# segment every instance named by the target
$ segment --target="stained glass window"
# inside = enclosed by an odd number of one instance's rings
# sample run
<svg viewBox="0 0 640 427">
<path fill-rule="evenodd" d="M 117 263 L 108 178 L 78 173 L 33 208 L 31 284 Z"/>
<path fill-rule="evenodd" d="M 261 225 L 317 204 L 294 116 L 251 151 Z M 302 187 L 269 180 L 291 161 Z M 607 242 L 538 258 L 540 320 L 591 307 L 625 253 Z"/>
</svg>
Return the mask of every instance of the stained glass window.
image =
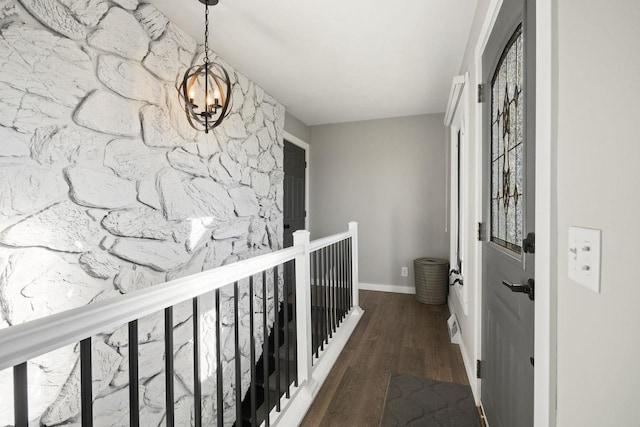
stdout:
<svg viewBox="0 0 640 427">
<path fill-rule="evenodd" d="M 512 251 L 521 254 L 521 249 L 523 218 L 523 175 L 524 161 L 523 112 L 523 39 L 521 26 L 512 36 L 504 50 L 496 69 L 491 85 L 491 217 L 491 228 L 490 237 L 491 241 Z"/>
</svg>

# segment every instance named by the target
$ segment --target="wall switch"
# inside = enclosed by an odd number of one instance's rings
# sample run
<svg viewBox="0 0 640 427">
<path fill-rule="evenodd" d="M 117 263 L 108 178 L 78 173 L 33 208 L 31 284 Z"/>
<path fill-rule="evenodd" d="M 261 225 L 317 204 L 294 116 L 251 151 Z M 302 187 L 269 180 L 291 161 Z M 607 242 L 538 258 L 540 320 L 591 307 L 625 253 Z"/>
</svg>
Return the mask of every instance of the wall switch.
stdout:
<svg viewBox="0 0 640 427">
<path fill-rule="evenodd" d="M 601 252 L 601 230 L 592 229 L 577 227 L 569 227 L 568 264 L 568 274 L 570 279 L 597 293 L 600 293 L 600 274 Z"/>
<path fill-rule="evenodd" d="M 401 276 L 404 277 L 408 277 L 408 267 L 401 267 Z"/>
</svg>

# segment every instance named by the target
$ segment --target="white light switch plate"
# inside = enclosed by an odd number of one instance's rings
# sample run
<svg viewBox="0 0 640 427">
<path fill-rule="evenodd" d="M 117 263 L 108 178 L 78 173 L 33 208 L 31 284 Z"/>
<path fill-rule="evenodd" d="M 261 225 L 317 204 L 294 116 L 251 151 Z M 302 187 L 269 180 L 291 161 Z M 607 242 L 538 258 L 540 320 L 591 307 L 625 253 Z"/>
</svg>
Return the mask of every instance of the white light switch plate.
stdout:
<svg viewBox="0 0 640 427">
<path fill-rule="evenodd" d="M 601 230 L 592 229 L 577 227 L 569 227 L 568 274 L 570 279 L 597 293 L 600 293 L 600 274 L 601 252 Z"/>
</svg>

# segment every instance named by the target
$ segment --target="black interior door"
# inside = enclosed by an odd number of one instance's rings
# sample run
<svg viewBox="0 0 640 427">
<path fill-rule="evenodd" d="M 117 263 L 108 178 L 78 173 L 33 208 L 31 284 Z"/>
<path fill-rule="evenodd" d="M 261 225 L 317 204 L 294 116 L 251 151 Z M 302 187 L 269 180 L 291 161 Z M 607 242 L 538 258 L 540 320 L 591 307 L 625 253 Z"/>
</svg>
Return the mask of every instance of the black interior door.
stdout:
<svg viewBox="0 0 640 427">
<path fill-rule="evenodd" d="M 306 165 L 305 154 L 305 150 L 285 140 L 284 147 L 284 171 L 285 175 L 284 182 L 284 247 L 289 247 L 293 245 L 293 233 L 298 230 L 305 229 L 305 223 L 306 214 L 305 205 L 305 171 Z M 288 290 L 288 294 L 291 294 L 294 285 L 294 270 L 293 263 L 291 261 L 285 265 L 285 284 Z"/>
<path fill-rule="evenodd" d="M 285 140 L 284 147 L 284 171 L 285 175 L 284 182 L 284 247 L 289 247 L 293 245 L 293 232 L 305 228 L 305 219 L 306 215 L 305 208 L 305 150 Z"/>
</svg>

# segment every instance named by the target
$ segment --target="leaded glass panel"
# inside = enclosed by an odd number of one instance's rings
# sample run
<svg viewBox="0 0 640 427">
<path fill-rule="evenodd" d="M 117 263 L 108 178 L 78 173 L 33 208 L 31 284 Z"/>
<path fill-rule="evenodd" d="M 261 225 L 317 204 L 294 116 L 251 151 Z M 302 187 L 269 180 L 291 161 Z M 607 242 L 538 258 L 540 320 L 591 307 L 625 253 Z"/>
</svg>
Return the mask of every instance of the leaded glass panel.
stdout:
<svg viewBox="0 0 640 427">
<path fill-rule="evenodd" d="M 524 134 L 523 129 L 523 53 L 522 32 L 520 26 L 509 41 L 500 59 L 492 80 L 491 95 L 491 169 L 491 226 L 490 237 L 492 241 L 516 253 L 521 253 L 523 202 Z"/>
</svg>

